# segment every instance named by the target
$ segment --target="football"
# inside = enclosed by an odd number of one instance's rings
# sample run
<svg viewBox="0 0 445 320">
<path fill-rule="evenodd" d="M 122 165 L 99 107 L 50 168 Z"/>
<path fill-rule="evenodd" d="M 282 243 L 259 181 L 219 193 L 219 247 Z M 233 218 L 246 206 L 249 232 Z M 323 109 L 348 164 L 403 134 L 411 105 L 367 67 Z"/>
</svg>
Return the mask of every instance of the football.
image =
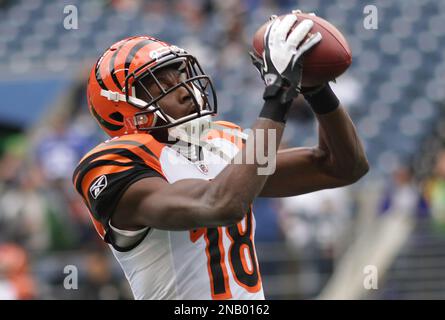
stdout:
<svg viewBox="0 0 445 320">
<path fill-rule="evenodd" d="M 303 64 L 303 73 L 302 86 L 315 86 L 333 80 L 345 72 L 352 62 L 352 54 L 349 46 L 345 38 L 337 28 L 327 21 L 317 16 L 301 13 L 295 13 L 298 19 L 293 28 L 297 26 L 299 22 L 308 19 L 312 20 L 314 24 L 310 32 L 313 33 L 320 32 L 323 39 L 305 54 Z M 264 35 L 267 27 L 272 21 L 268 21 L 259 28 L 255 33 L 253 39 L 253 53 L 259 57 L 262 56 L 264 49 Z M 277 17 L 282 19 L 284 16 Z"/>
</svg>

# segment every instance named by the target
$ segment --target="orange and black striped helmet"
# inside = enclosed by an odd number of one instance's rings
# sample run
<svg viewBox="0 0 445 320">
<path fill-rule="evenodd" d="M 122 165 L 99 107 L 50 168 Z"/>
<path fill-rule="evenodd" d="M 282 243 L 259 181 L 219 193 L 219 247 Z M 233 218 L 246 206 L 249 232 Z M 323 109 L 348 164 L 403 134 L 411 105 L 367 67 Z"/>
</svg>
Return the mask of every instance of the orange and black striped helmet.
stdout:
<svg viewBox="0 0 445 320">
<path fill-rule="evenodd" d="M 136 36 L 121 40 L 109 47 L 92 68 L 88 82 L 87 91 L 88 104 L 91 113 L 105 132 L 112 137 L 139 132 L 172 127 L 203 116 L 216 114 L 217 104 L 214 88 L 209 76 L 204 73 L 196 58 L 180 48 L 149 36 Z M 157 102 L 165 96 L 180 87 L 187 89 L 194 101 L 195 112 L 179 119 L 173 119 L 160 108 Z M 170 88 L 164 88 L 156 78 L 156 71 L 166 66 L 176 66 L 184 76 L 178 84 Z M 151 95 L 141 81 L 149 76 L 160 89 L 160 93 L 157 97 Z M 137 95 L 136 85 L 142 87 L 151 99 L 147 101 Z"/>
</svg>

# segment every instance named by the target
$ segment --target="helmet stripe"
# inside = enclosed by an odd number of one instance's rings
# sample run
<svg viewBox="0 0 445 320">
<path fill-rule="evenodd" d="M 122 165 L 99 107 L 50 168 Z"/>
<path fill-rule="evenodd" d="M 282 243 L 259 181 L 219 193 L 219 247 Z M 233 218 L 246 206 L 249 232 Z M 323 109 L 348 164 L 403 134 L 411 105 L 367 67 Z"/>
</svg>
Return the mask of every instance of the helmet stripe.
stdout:
<svg viewBox="0 0 445 320">
<path fill-rule="evenodd" d="M 128 54 L 125 61 L 125 77 L 129 76 L 128 75 L 129 68 L 132 61 L 139 50 L 145 46 L 151 43 L 156 42 L 155 40 L 145 39 L 143 40 L 142 40 L 135 45 Z"/>
<path fill-rule="evenodd" d="M 117 87 L 122 91 L 123 87 L 122 86 L 119 82 L 116 75 L 115 74 L 115 61 L 117 56 L 122 48 L 128 41 L 132 40 L 132 38 L 130 38 L 125 41 L 125 42 L 121 44 L 117 50 L 115 51 L 110 60 L 109 67 L 112 78 Z"/>
<path fill-rule="evenodd" d="M 99 67 L 100 69 L 100 65 L 103 59 L 103 56 L 97 60 L 95 67 L 95 73 L 96 79 L 101 88 L 108 91 L 108 89 L 103 81 L 102 76 L 101 78 Z"/>
<path fill-rule="evenodd" d="M 111 131 L 117 131 L 123 128 L 123 125 L 116 125 L 109 122 L 102 118 L 96 111 L 93 105 L 91 103 L 91 110 L 93 115 L 99 123 L 107 129 Z"/>
</svg>

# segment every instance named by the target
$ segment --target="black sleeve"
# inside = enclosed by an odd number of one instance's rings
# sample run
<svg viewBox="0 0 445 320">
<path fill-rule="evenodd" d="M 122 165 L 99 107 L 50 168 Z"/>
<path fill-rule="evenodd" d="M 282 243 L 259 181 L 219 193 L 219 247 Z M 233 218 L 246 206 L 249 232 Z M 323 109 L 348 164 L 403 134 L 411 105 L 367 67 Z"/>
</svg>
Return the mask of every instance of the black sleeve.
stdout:
<svg viewBox="0 0 445 320">
<path fill-rule="evenodd" d="M 104 227 L 108 227 L 108 222 L 125 191 L 135 182 L 144 178 L 153 177 L 165 178 L 152 168 L 135 165 L 135 166 L 124 171 L 105 174 L 98 177 L 92 182 L 89 188 L 88 193 L 89 202 L 91 203 L 91 211 L 94 217 L 100 221 Z"/>
<path fill-rule="evenodd" d="M 98 152 L 81 162 L 75 171 L 73 178 L 73 182 L 77 190 L 83 198 L 94 219 L 102 225 L 104 229 L 108 229 L 108 222 L 112 215 L 119 201 L 124 193 L 130 185 L 143 178 L 158 177 L 165 179 L 165 177 L 147 164 L 147 162 L 137 156 L 129 150 L 107 150 L 103 152 Z"/>
</svg>

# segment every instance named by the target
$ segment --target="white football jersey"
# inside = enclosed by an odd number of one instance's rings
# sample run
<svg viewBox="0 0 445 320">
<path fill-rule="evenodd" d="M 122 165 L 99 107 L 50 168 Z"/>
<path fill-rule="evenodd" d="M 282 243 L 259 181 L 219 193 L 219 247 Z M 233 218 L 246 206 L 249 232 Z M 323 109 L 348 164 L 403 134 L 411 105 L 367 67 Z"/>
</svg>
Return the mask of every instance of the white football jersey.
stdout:
<svg viewBox="0 0 445 320">
<path fill-rule="evenodd" d="M 111 213 L 124 190 L 132 183 L 142 178 L 153 176 L 147 173 L 147 167 L 170 183 L 183 179 L 214 179 L 224 168 L 228 162 L 216 153 L 203 148 L 203 160 L 199 162 L 192 162 L 169 146 L 160 143 L 147 134 L 136 134 L 117 138 L 100 145 L 84 157 L 74 175 L 74 184 L 81 194 L 90 210 L 93 222 L 100 235 L 106 240 L 123 270 L 136 299 L 264 299 L 264 295 L 254 242 L 255 230 L 255 221 L 252 210 L 248 211 L 241 222 L 235 225 L 215 228 L 204 228 L 187 231 L 170 231 L 148 228 L 138 232 L 119 230 L 110 226 Z M 240 146 L 233 137 L 222 134 L 209 137 L 208 142 L 232 157 L 236 154 Z M 113 243 L 117 233 L 130 236 L 142 234 L 140 241 L 129 250 Z M 222 123 L 232 128 L 236 127 L 229 123 Z"/>
</svg>

